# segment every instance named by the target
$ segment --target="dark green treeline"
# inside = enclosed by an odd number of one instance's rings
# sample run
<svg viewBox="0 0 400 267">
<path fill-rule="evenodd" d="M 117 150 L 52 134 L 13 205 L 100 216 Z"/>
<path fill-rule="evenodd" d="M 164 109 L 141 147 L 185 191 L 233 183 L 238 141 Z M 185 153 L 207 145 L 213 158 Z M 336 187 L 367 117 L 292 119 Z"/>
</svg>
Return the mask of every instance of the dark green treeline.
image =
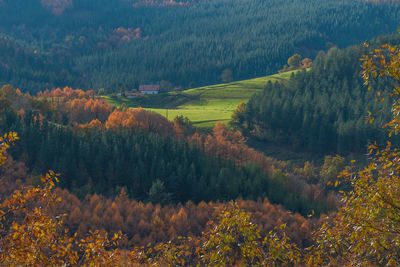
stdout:
<svg viewBox="0 0 400 267">
<path fill-rule="evenodd" d="M 137 130 L 93 130 L 75 132 L 70 128 L 53 124 L 44 120 L 40 122 L 28 114 L 22 120 L 10 113 L 1 120 L 0 132 L 5 132 L 11 130 L 18 132 L 20 139 L 12 149 L 12 156 L 17 160 L 23 161 L 34 174 L 42 174 L 51 169 L 62 174 L 60 185 L 81 197 L 89 193 L 98 193 L 110 196 L 115 196 L 124 188 L 132 198 L 144 201 L 160 198 L 157 196 L 149 196 L 150 191 L 164 197 L 173 202 L 227 201 L 241 197 L 245 199 L 255 199 L 267 197 L 273 203 L 283 204 L 286 208 L 304 214 L 309 214 L 313 208 L 317 213 L 326 211 L 326 204 L 313 202 L 286 188 L 283 177 L 277 177 L 273 179 L 256 165 L 250 165 L 243 167 L 238 167 L 232 162 L 209 156 L 196 147 L 179 140 L 175 137 Z"/>
<path fill-rule="evenodd" d="M 328 53 L 319 53 L 310 71 L 302 71 L 292 76 L 288 83 L 269 83 L 262 93 L 253 96 L 248 104 L 244 120 L 250 125 L 250 130 L 257 128 L 262 129 L 255 135 L 265 140 L 289 145 L 295 148 L 328 153 L 360 152 L 365 153 L 369 141 L 379 141 L 387 136 L 387 132 L 382 128 L 384 122 L 390 121 L 391 111 L 391 103 L 387 93 L 393 85 L 388 81 L 373 84 L 372 89 L 368 91 L 362 79 L 360 58 L 369 52 L 371 48 L 387 42 L 396 44 L 400 43 L 400 36 L 396 34 L 391 36 L 385 36 L 371 42 L 371 47 L 367 49 L 363 46 L 356 46 L 341 50 L 336 48 L 331 49 Z M 383 103 L 376 101 L 378 90 L 386 97 Z M 369 119 L 368 111 L 372 112 L 375 119 L 373 124 L 366 123 Z"/>
<path fill-rule="evenodd" d="M 231 69 L 234 81 L 275 73 L 286 63 L 287 58 L 296 53 L 313 58 L 320 51 L 335 45 L 342 47 L 358 43 L 378 35 L 395 31 L 400 23 L 400 8 L 398 4 L 368 2 L 363 0 L 288 0 L 236 0 L 186 1 L 189 5 L 177 6 L 132 6 L 133 1 L 117 0 L 74 0 L 71 7 L 64 10 L 62 14 L 55 15 L 48 9 L 42 7 L 40 0 L 3 0 L 0 4 L 0 34 L 7 39 L 0 42 L 0 84 L 12 83 L 14 87 L 33 92 L 59 86 L 69 86 L 88 89 L 105 88 L 107 92 L 132 89 L 143 83 L 167 81 L 176 86 L 186 87 L 219 83 L 222 70 Z M 131 30 L 124 33 L 115 31 L 120 27 Z M 134 29 L 140 29 L 140 34 L 135 35 Z"/>
</svg>

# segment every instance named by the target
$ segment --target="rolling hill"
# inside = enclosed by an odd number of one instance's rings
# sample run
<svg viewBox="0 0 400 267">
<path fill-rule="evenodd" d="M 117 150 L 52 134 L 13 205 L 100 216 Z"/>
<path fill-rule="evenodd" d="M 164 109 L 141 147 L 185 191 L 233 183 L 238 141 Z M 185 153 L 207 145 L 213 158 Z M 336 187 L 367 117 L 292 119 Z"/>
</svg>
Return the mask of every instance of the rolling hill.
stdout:
<svg viewBox="0 0 400 267">
<path fill-rule="evenodd" d="M 243 102 L 247 102 L 253 94 L 261 91 L 269 81 L 287 81 L 294 71 L 263 77 L 246 80 L 200 87 L 177 92 L 162 93 L 158 95 L 147 96 L 135 99 L 113 96 L 105 96 L 109 103 L 114 106 L 138 107 L 140 106 L 158 113 L 172 120 L 177 116 L 182 115 L 188 117 L 196 127 L 212 128 L 217 121 L 227 122 L 230 118 L 237 105 Z"/>
</svg>

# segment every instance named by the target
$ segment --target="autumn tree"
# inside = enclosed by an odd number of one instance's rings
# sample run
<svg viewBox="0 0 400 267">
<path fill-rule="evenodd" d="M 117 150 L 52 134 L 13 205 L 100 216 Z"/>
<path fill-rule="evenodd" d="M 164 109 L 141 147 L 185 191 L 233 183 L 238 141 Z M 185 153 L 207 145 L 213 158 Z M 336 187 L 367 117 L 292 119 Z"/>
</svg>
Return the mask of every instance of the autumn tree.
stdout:
<svg viewBox="0 0 400 267">
<path fill-rule="evenodd" d="M 42 186 L 32 187 L 25 187 L 15 193 L 0 205 L 0 265 L 15 265 L 52 266 L 56 265 L 109 266 L 113 265 L 130 266 L 145 264 L 172 266 L 192 266 L 197 264 L 204 265 L 223 266 L 235 264 L 241 265 L 266 266 L 296 264 L 300 259 L 300 250 L 288 236 L 282 221 L 304 225 L 304 219 L 291 217 L 287 212 L 269 204 L 268 200 L 257 204 L 251 201 L 240 201 L 226 205 L 221 203 L 217 205 L 200 203 L 197 209 L 192 202 L 178 207 L 171 213 L 171 207 L 164 207 L 162 212 L 160 205 L 138 203 L 134 201 L 130 202 L 123 190 L 118 198 L 113 201 L 97 195 L 86 198 L 91 211 L 103 219 L 94 224 L 94 218 L 88 217 L 79 200 L 68 195 L 66 191 L 54 190 L 58 178 L 54 172 L 50 171 L 41 180 Z M 130 224 L 129 216 L 137 216 L 137 226 L 133 228 L 138 230 L 143 242 L 151 242 L 151 236 L 164 238 L 167 230 L 171 240 L 176 240 L 176 235 L 185 234 L 186 237 L 178 238 L 178 243 L 169 242 L 151 246 L 147 249 L 135 248 L 125 257 L 118 248 L 121 234 L 117 233 L 110 238 L 106 231 L 94 230 L 80 233 L 86 236 L 78 238 L 76 231 L 71 232 L 63 225 L 67 216 L 70 223 L 75 224 L 75 228 L 81 229 L 77 224 L 77 217 L 91 218 L 91 224 L 99 228 L 105 226 L 115 231 L 123 227 L 123 222 Z M 265 235 L 261 235 L 258 225 L 253 222 L 253 214 L 243 211 L 241 207 L 252 210 L 258 207 L 269 213 L 266 218 L 275 217 L 271 224 L 280 225 Z M 210 221 L 208 228 L 199 236 L 192 237 L 190 230 L 194 221 L 199 219 L 205 222 L 210 216 L 214 217 L 220 212 L 216 221 Z M 60 194 L 68 201 L 78 206 L 71 207 L 72 213 L 68 215 L 54 213 L 54 208 L 61 203 Z M 2 159 L 4 158 L 6 149 L 18 138 L 13 132 L 3 137 L 0 143 Z M 262 222 L 266 219 L 258 218 Z M 132 209 L 131 204 L 135 205 Z"/>
<path fill-rule="evenodd" d="M 16 191 L 11 197 L 0 204 L 0 265 L 60 265 L 67 263 L 75 264 L 78 258 L 77 254 L 69 244 L 74 240 L 74 236 L 70 238 L 66 236 L 66 232 L 60 232 L 61 217 L 51 218 L 47 212 L 49 208 L 55 204 L 59 200 L 53 192 L 55 184 L 54 183 L 57 179 L 52 171 L 42 178 L 43 188 L 39 187 L 29 188 L 24 191 Z M 0 165 L 3 165 L 6 155 L 6 151 L 13 142 L 18 139 L 16 133 L 9 133 L 0 138 Z M 19 213 L 26 213 L 22 223 L 17 220 Z M 40 202 L 39 206 L 32 208 L 32 201 Z"/>
<path fill-rule="evenodd" d="M 0 137 L 0 166 L 3 165 L 7 157 L 7 149 L 9 149 L 11 144 L 12 146 L 14 143 L 18 138 L 17 134 L 13 132 L 9 132 L 11 133 L 7 133 L 2 137 Z"/>
<path fill-rule="evenodd" d="M 326 223 L 319 233 L 318 240 L 321 250 L 317 250 L 316 256 L 311 257 L 310 263 L 317 264 L 325 264 L 329 262 L 342 265 L 377 266 L 400 266 L 400 172 L 400 149 L 387 141 L 386 145 L 381 146 L 375 142 L 369 146 L 369 165 L 362 170 L 343 171 L 340 180 L 352 189 L 342 193 L 342 204 L 336 216 Z M 392 113 L 393 117 L 391 121 L 385 125 L 390 135 L 399 133 L 400 125 L 400 51 L 397 46 L 385 45 L 363 57 L 363 76 L 366 85 L 370 85 L 376 79 L 383 79 L 387 82 L 392 81 L 396 85 L 390 94 L 393 99 Z"/>
<path fill-rule="evenodd" d="M 245 115 L 246 111 L 246 103 L 242 102 L 236 107 L 236 108 L 231 117 L 231 121 L 228 123 L 234 128 L 235 128 L 243 130 L 247 130 L 247 124 Z"/>
<path fill-rule="evenodd" d="M 203 232 L 200 237 L 181 237 L 181 244 L 161 243 L 154 247 L 154 249 L 148 250 L 148 258 L 144 261 L 151 264 L 158 264 L 168 266 L 279 266 L 284 265 L 289 266 L 300 262 L 301 253 L 298 248 L 284 232 L 278 235 L 278 228 L 284 229 L 286 225 L 282 225 L 269 232 L 264 236 L 261 236 L 257 224 L 252 223 L 250 213 L 242 211 L 236 203 L 229 203 L 220 213 L 216 221 L 210 221 L 207 230 Z M 177 215 L 172 218 L 174 222 L 178 221 L 184 225 L 186 220 L 186 213 L 181 209 Z"/>
<path fill-rule="evenodd" d="M 164 117 L 156 113 L 142 109 L 141 107 L 135 109 L 131 108 L 124 110 L 114 110 L 110 115 L 107 120 L 105 124 L 106 128 L 111 128 L 117 130 L 120 128 L 125 128 L 132 129 L 138 127 L 140 127 L 144 129 L 161 133 L 171 133 L 173 130 L 172 124 Z"/>
<path fill-rule="evenodd" d="M 16 191 L 8 198 L 0 204 L 0 266 L 68 266 L 72 265 L 93 266 L 109 266 L 116 263 L 119 259 L 119 249 L 113 249 L 118 243 L 120 235 L 116 234 L 110 239 L 105 231 L 90 232 L 86 237 L 80 240 L 76 239 L 76 235 L 63 227 L 64 214 L 53 215 L 52 210 L 61 199 L 55 192 L 55 186 L 58 181 L 57 174 L 51 171 L 41 178 L 42 186 L 26 186 Z M 12 132 L 0 138 L 0 167 L 5 162 L 7 149 L 18 139 L 17 134 Z"/>
<path fill-rule="evenodd" d="M 289 66 L 289 70 L 294 70 L 299 68 L 301 63 L 301 56 L 298 54 L 297 54 L 293 55 L 293 56 L 289 58 L 287 62 Z"/>
<path fill-rule="evenodd" d="M 304 69 L 308 68 L 312 66 L 312 60 L 309 58 L 304 58 L 301 63 L 302 63 L 301 68 Z"/>
<path fill-rule="evenodd" d="M 0 90 L 0 96 L 8 97 L 13 96 L 17 95 L 16 94 L 16 91 L 12 85 L 8 84 L 6 85 L 4 85 Z"/>
<path fill-rule="evenodd" d="M 321 167 L 320 176 L 325 184 L 327 182 L 329 181 L 336 180 L 337 177 L 344 167 L 345 159 L 342 157 L 338 155 L 334 156 L 325 156 L 324 163 Z"/>
<path fill-rule="evenodd" d="M 174 132 L 178 137 L 182 137 L 193 134 L 195 130 L 195 129 L 193 126 L 191 121 L 186 117 L 182 115 L 181 115 L 174 117 L 173 126 Z"/>
<path fill-rule="evenodd" d="M 7 197 L 15 190 L 31 179 L 30 175 L 28 174 L 28 170 L 24 163 L 13 160 L 11 156 L 9 156 L 4 163 L 0 168 L 0 201 L 3 201 Z"/>
</svg>

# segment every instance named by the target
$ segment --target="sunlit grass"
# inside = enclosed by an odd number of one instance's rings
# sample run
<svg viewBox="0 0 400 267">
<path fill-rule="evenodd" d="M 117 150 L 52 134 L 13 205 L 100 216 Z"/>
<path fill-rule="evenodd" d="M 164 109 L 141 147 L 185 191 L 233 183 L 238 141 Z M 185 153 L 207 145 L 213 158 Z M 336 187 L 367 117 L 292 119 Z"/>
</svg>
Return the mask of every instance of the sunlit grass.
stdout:
<svg viewBox="0 0 400 267">
<path fill-rule="evenodd" d="M 103 96 L 111 105 L 116 106 L 136 107 L 140 106 L 158 113 L 172 120 L 179 115 L 187 116 L 197 127 L 212 128 L 217 121 L 228 122 L 237 105 L 243 102 L 247 102 L 253 94 L 261 91 L 269 81 L 287 81 L 293 72 L 286 72 L 264 77 L 222 84 L 213 85 L 190 89 L 180 92 L 174 92 L 164 93 L 154 96 L 147 96 L 141 99 L 128 99 L 120 97 Z"/>
</svg>

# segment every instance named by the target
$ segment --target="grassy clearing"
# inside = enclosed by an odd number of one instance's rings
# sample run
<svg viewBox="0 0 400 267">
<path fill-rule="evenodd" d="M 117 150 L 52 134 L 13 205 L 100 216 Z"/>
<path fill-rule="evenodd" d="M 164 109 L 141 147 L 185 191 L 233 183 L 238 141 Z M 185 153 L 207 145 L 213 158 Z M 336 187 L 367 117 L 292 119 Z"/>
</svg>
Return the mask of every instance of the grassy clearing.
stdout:
<svg viewBox="0 0 400 267">
<path fill-rule="evenodd" d="M 286 72 L 264 77 L 228 83 L 195 88 L 179 92 L 174 92 L 164 93 L 153 96 L 147 96 L 135 99 L 128 99 L 120 97 L 110 96 L 104 96 L 111 105 L 118 106 L 124 105 L 127 107 L 142 107 L 158 113 L 172 120 L 179 115 L 187 116 L 197 127 L 212 128 L 217 121 L 228 122 L 237 105 L 243 102 L 247 102 L 254 93 L 260 92 L 269 81 L 287 81 L 293 72 Z"/>
</svg>

